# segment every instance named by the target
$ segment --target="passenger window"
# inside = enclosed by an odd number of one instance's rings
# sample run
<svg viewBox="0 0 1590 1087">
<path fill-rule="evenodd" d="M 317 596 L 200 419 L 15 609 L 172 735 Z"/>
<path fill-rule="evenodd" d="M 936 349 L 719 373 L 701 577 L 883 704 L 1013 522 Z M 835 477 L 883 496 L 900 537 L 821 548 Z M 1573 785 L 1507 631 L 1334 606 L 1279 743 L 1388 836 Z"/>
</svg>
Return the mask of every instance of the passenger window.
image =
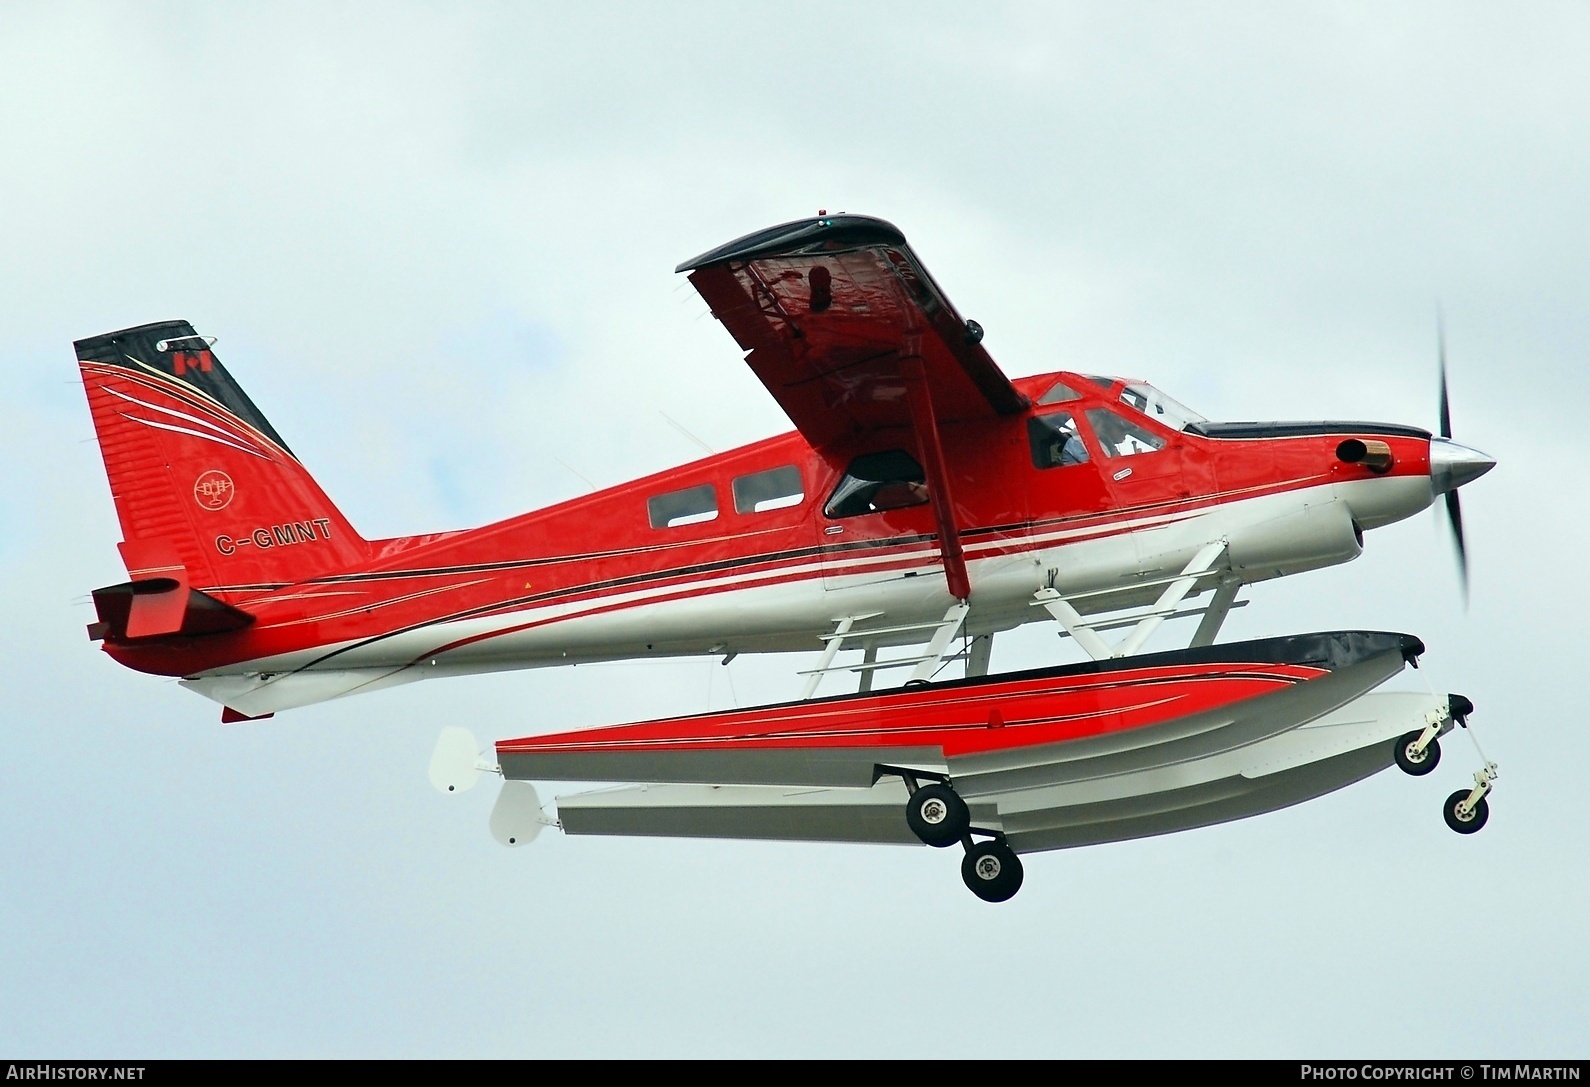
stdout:
<svg viewBox="0 0 1590 1087">
<path fill-rule="evenodd" d="M 799 470 L 794 466 L 785 466 L 735 478 L 732 485 L 736 512 L 741 514 L 766 512 L 798 505 L 805 497 Z"/>
<path fill-rule="evenodd" d="M 1107 409 L 1096 408 L 1087 410 L 1086 415 L 1095 432 L 1101 446 L 1108 457 L 1122 457 L 1160 450 L 1165 446 L 1167 440 Z"/>
<path fill-rule="evenodd" d="M 1038 401 L 1039 405 L 1047 405 L 1060 403 L 1078 399 L 1080 394 L 1063 382 L 1057 382 L 1048 389 Z"/>
<path fill-rule="evenodd" d="M 1077 424 L 1070 413 L 1061 411 L 1029 418 L 1027 426 L 1032 460 L 1035 467 L 1042 469 L 1086 463 L 1089 459 L 1088 451 L 1080 436 Z"/>
<path fill-rule="evenodd" d="M 672 528 L 714 520 L 718 515 L 718 507 L 714 488 L 710 483 L 653 497 L 647 503 L 650 524 L 654 528 Z"/>
<path fill-rule="evenodd" d="M 928 492 L 922 467 L 909 455 L 900 449 L 861 455 L 852 461 L 842 479 L 831 495 L 824 509 L 825 515 L 830 518 L 841 518 L 919 505 L 928 502 Z"/>
</svg>

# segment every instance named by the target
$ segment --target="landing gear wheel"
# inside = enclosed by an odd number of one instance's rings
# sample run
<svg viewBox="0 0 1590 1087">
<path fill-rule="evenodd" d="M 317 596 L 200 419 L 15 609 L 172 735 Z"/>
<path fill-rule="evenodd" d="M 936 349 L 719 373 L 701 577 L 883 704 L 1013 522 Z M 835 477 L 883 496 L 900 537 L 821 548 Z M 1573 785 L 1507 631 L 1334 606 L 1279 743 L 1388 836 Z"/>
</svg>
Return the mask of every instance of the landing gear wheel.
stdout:
<svg viewBox="0 0 1590 1087">
<path fill-rule="evenodd" d="M 979 842 L 968 847 L 961 866 L 963 880 L 969 889 L 982 900 L 989 902 L 1003 902 L 1014 896 L 1021 887 L 1025 871 L 1018 856 L 1005 842 L 996 840 Z"/>
<path fill-rule="evenodd" d="M 906 820 L 913 833 L 927 845 L 942 848 L 953 845 L 965 836 L 970 826 L 969 808 L 950 786 L 940 783 L 931 783 L 920 787 L 911 795 L 906 808 Z"/>
<path fill-rule="evenodd" d="M 1446 823 L 1453 830 L 1462 834 L 1471 834 L 1480 830 L 1488 821 L 1488 804 L 1485 798 L 1481 797 L 1472 808 L 1465 813 L 1460 813 L 1459 807 L 1469 796 L 1472 790 L 1460 789 L 1449 796 L 1443 807 L 1443 815 Z"/>
<path fill-rule="evenodd" d="M 1440 761 L 1441 752 L 1438 740 L 1432 739 L 1425 749 L 1416 756 L 1413 749 L 1423 730 L 1415 730 L 1407 733 L 1395 741 L 1393 752 L 1396 765 L 1404 772 L 1413 776 L 1422 776 L 1434 770 Z"/>
</svg>

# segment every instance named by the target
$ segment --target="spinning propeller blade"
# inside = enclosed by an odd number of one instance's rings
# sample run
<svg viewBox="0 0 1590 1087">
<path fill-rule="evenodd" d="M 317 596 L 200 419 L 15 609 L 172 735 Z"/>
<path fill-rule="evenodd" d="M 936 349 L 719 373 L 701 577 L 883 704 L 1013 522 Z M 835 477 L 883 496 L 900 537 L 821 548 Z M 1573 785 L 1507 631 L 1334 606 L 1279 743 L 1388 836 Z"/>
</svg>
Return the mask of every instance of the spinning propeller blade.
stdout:
<svg viewBox="0 0 1590 1087">
<path fill-rule="evenodd" d="M 1452 531 L 1459 569 L 1464 606 L 1467 611 L 1469 596 L 1469 579 L 1465 537 L 1462 522 L 1461 510 L 1458 492 L 1454 490 L 1446 494 L 1446 507 L 1448 518 Z"/>
<path fill-rule="evenodd" d="M 1452 430 L 1448 389 L 1443 315 L 1438 306 L 1438 357 L 1440 388 L 1439 406 L 1440 426 L 1440 437 L 1452 439 Z"/>
<path fill-rule="evenodd" d="M 1437 318 L 1439 386 L 1439 437 L 1431 440 L 1431 472 L 1432 484 L 1437 494 L 1445 494 L 1447 518 L 1451 529 L 1458 564 L 1465 611 L 1468 607 L 1469 591 L 1467 552 L 1458 488 L 1482 475 L 1496 463 L 1485 454 L 1452 441 L 1452 428 L 1447 373 L 1443 314 L 1438 306 Z"/>
</svg>

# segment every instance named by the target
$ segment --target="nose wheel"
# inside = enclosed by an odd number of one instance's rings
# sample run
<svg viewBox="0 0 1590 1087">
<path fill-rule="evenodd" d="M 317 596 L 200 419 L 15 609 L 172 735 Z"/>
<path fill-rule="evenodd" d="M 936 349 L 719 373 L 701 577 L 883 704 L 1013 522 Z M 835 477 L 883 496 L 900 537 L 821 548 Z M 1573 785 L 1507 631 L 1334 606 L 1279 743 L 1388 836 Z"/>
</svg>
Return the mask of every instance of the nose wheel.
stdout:
<svg viewBox="0 0 1590 1087">
<path fill-rule="evenodd" d="M 1460 789 L 1449 796 L 1443 806 L 1443 814 L 1446 824 L 1454 831 L 1461 834 L 1472 834 L 1481 829 L 1488 819 L 1488 803 L 1483 795 L 1473 800 L 1472 793 L 1477 790 Z"/>
<path fill-rule="evenodd" d="M 1447 825 L 1456 832 L 1463 834 L 1472 834 L 1481 829 L 1488 820 L 1488 806 L 1487 797 L 1498 774 L 1496 764 L 1488 761 L 1484 767 L 1474 775 L 1474 787 L 1470 789 L 1460 789 L 1449 796 L 1443 806 L 1443 816 Z"/>
</svg>

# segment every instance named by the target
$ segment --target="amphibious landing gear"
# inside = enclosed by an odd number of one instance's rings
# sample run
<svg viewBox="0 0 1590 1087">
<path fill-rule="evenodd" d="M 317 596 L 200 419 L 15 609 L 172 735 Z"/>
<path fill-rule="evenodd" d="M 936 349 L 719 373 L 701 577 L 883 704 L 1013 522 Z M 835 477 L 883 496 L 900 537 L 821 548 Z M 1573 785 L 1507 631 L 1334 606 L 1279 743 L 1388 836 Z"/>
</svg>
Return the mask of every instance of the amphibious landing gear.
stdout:
<svg viewBox="0 0 1590 1087">
<path fill-rule="evenodd" d="M 1481 829 L 1488 820 L 1489 810 L 1486 798 L 1499 774 L 1497 765 L 1486 757 L 1468 720 L 1468 716 L 1473 710 L 1472 702 L 1460 695 L 1450 695 L 1451 717 L 1467 731 L 1484 766 L 1473 775 L 1474 785 L 1472 789 L 1460 789 L 1449 796 L 1443 806 L 1443 816 L 1447 825 L 1456 832 L 1470 835 Z"/>
<path fill-rule="evenodd" d="M 1489 812 L 1486 798 L 1498 776 L 1497 765 L 1486 758 L 1467 719 L 1473 708 L 1473 703 L 1462 695 L 1449 695 L 1448 712 L 1432 711 L 1423 730 L 1411 731 L 1396 740 L 1393 750 L 1394 761 L 1407 775 L 1422 776 L 1430 773 L 1440 761 L 1439 735 L 1450 720 L 1467 730 L 1484 764 L 1482 769 L 1474 774 L 1473 789 L 1460 789 L 1449 796 L 1443 806 L 1443 819 L 1453 831 L 1463 834 L 1474 834 L 1486 824 Z"/>
<path fill-rule="evenodd" d="M 920 783 L 916 772 L 889 768 L 886 772 L 899 775 L 911 792 L 906 808 L 906 821 L 912 832 L 924 843 L 935 848 L 945 848 L 960 842 L 965 848 L 961 869 L 963 881 L 972 892 L 984 901 L 1001 902 L 1012 898 L 1022 886 L 1024 871 L 1019 857 L 1000 833 L 972 828 L 969 807 L 946 780 Z M 993 836 L 988 840 L 974 841 L 973 834 Z"/>
</svg>

